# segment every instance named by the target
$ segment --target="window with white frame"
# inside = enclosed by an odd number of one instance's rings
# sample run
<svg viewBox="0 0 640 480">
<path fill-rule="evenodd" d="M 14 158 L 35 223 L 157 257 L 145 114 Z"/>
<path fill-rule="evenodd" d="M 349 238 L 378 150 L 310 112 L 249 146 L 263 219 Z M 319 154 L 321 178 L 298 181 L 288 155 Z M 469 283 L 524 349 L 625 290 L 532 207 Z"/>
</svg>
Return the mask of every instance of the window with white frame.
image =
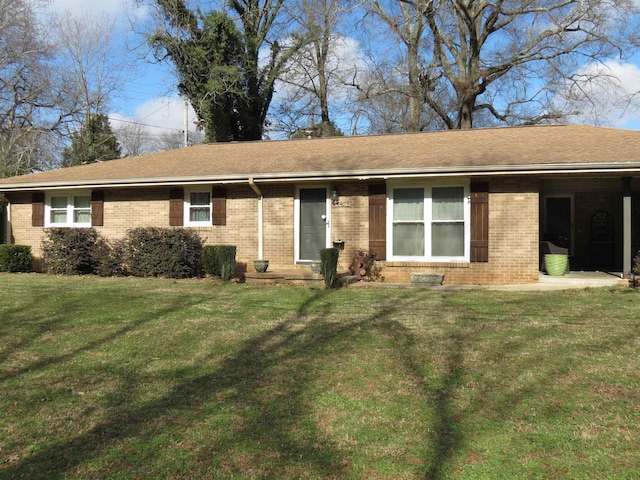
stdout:
<svg viewBox="0 0 640 480">
<path fill-rule="evenodd" d="M 91 195 L 87 192 L 69 193 L 57 192 L 49 195 L 48 200 L 45 205 L 45 226 L 50 227 L 91 227 Z"/>
<path fill-rule="evenodd" d="M 203 190 L 197 190 L 187 190 L 185 193 L 185 225 L 197 226 L 200 225 L 212 225 L 212 211 L 211 190 L 201 189 Z"/>
<path fill-rule="evenodd" d="M 470 234 L 469 218 L 470 214 L 468 185 L 407 185 L 390 188 L 389 209 L 392 213 L 388 216 L 391 242 L 390 253 L 390 260 L 423 261 L 468 261 L 469 256 Z"/>
</svg>

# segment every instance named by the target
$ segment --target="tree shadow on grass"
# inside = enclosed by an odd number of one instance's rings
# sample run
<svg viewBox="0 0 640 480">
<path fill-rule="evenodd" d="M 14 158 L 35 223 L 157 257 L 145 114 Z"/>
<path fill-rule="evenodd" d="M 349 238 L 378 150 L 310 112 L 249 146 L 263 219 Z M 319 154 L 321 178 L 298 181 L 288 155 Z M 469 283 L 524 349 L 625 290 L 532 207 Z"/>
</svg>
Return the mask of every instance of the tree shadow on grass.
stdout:
<svg viewBox="0 0 640 480">
<path fill-rule="evenodd" d="M 335 356 L 349 349 L 348 337 L 365 328 L 384 330 L 388 318 L 399 305 L 395 305 L 370 317 L 353 322 L 333 322 L 324 320 L 331 310 L 329 298 L 331 292 L 317 291 L 273 328 L 244 343 L 240 349 L 206 374 L 194 375 L 200 367 L 178 372 L 181 378 L 192 378 L 182 382 L 161 398 L 133 407 L 124 406 L 121 401 L 131 396 L 126 390 L 136 388 L 135 380 L 122 383 L 114 415 L 73 439 L 51 443 L 38 451 L 0 470 L 0 478 L 56 479 L 71 475 L 85 464 L 98 462 L 110 447 L 129 441 L 144 443 L 166 432 L 172 432 L 176 424 L 185 429 L 200 421 L 196 413 L 214 400 L 233 410 L 236 416 L 235 423 L 223 436 L 206 439 L 200 452 L 193 476 L 207 477 L 203 473 L 217 462 L 219 471 L 227 471 L 229 477 L 246 475 L 248 466 L 252 471 L 251 478 L 281 478 L 284 470 L 307 471 L 309 478 L 346 478 L 349 473 L 349 466 L 339 448 L 316 428 L 305 400 L 305 389 L 315 380 L 313 362 L 325 361 L 328 347 Z M 229 457 L 234 451 L 255 451 L 250 465 Z M 152 457 L 155 453 L 145 452 Z"/>
<path fill-rule="evenodd" d="M 11 369 L 4 372 L 0 369 L 0 382 L 6 381 L 27 373 L 60 364 L 79 355 L 93 350 L 137 330 L 158 318 L 176 311 L 183 309 L 187 306 L 183 300 L 176 300 L 173 304 L 157 309 L 147 307 L 139 314 L 135 315 L 134 320 L 125 322 L 123 326 L 112 332 L 99 336 L 79 347 L 58 355 L 49 355 L 16 369 Z M 29 330 L 29 334 L 20 341 L 4 347 L 0 356 L 0 362 L 4 362 L 14 353 L 39 340 L 45 335 L 74 328 L 74 326 L 69 324 L 69 317 L 73 316 L 74 312 L 81 311 L 84 307 L 81 300 L 72 300 L 64 303 L 55 310 L 38 318 L 31 319 L 30 323 L 33 327 Z M 138 301 L 146 304 L 146 299 L 139 297 Z"/>
<path fill-rule="evenodd" d="M 319 430 L 306 399 L 307 390 L 316 379 L 315 365 L 350 352 L 352 337 L 368 333 L 386 336 L 402 361 L 406 377 L 421 378 L 425 368 L 416 359 L 413 352 L 420 347 L 419 341 L 405 325 L 393 317 L 411 310 L 414 296 L 408 293 L 379 308 L 374 312 L 351 321 L 331 321 L 331 292 L 318 290 L 269 330 L 247 341 L 223 362 L 203 375 L 198 366 L 175 373 L 178 377 L 190 379 L 180 383 L 164 396 L 136 407 L 127 406 L 128 399 L 133 398 L 138 378 L 126 378 L 121 383 L 120 389 L 111 401 L 114 415 L 82 434 L 67 441 L 53 443 L 0 471 L 0 478 L 60 479 L 89 463 L 98 463 L 111 446 L 128 442 L 144 445 L 166 432 L 175 433 L 175 425 L 188 429 L 199 422 L 197 411 L 210 408 L 211 401 L 232 413 L 234 425 L 221 435 L 205 439 L 188 467 L 189 476 L 206 478 L 208 469 L 226 472 L 223 478 L 285 478 L 287 471 L 294 472 L 290 478 L 298 478 L 299 472 L 306 472 L 308 478 L 348 478 L 352 472 L 348 456 L 329 436 Z M 425 407 L 434 410 L 433 421 L 421 442 L 432 452 L 425 460 L 426 479 L 442 479 L 444 467 L 457 452 L 464 438 L 452 402 L 462 377 L 465 336 L 454 328 L 449 339 L 451 347 L 436 385 L 419 380 L 423 397 L 430 401 Z M 143 324 L 142 320 L 116 333 L 111 339 Z M 147 462 L 153 462 L 157 453 L 147 451 L 143 454 Z M 60 359 L 89 350 L 95 346 L 93 343 Z"/>
<path fill-rule="evenodd" d="M 439 365 L 437 378 L 430 381 L 424 377 L 425 368 L 415 353 L 426 345 L 396 315 L 412 310 L 416 293 L 400 294 L 371 313 L 346 321 L 332 321 L 331 291 L 316 291 L 271 328 L 244 342 L 220 363 L 212 356 L 202 362 L 211 361 L 211 367 L 193 366 L 175 372 L 182 381 L 161 397 L 130 407 L 127 402 L 134 394 L 139 377 L 125 378 L 116 398 L 111 399 L 113 415 L 74 438 L 51 443 L 40 450 L 0 470 L 0 478 L 52 479 L 73 476 L 89 464 L 106 469 L 107 477 L 117 471 L 113 465 L 99 466 L 112 447 L 122 445 L 140 446 L 138 461 L 147 463 L 141 470 L 149 474 L 148 464 L 152 464 L 167 451 L 152 451 L 153 440 L 163 435 L 179 437 L 182 430 L 197 426 L 203 421 L 233 422 L 231 426 L 220 431 L 212 427 L 211 436 L 200 440 L 179 472 L 157 472 L 159 477 L 210 478 L 210 470 L 218 473 L 217 478 L 300 478 L 300 471 L 308 478 L 352 478 L 353 468 L 341 445 L 319 428 L 308 400 L 308 392 L 317 379 L 317 365 L 350 352 L 353 338 L 366 333 L 385 335 L 400 360 L 405 376 L 416 379 L 422 397 L 433 412 L 420 446 L 426 454 L 422 471 L 426 480 L 446 477 L 448 467 L 467 441 L 462 419 L 482 408 L 482 395 L 476 394 L 465 408 L 455 405 L 460 386 L 465 381 L 468 344 L 485 327 L 482 322 L 452 325 L 443 339 L 449 347 Z M 551 371 L 497 400 L 492 408 L 507 409 L 531 395 L 555 373 Z M 124 469 L 123 476 L 138 477 L 135 466 L 118 459 Z M 526 348 L 526 339 L 509 345 L 512 354 Z M 424 316 L 437 318 L 441 312 L 435 311 Z"/>
</svg>

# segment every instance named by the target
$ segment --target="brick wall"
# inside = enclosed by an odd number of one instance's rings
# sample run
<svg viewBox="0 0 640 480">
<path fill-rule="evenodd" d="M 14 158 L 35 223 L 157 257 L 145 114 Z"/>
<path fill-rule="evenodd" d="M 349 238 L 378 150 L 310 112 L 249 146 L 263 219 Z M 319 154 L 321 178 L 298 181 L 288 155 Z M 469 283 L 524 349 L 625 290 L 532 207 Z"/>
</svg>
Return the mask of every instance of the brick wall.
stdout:
<svg viewBox="0 0 640 480">
<path fill-rule="evenodd" d="M 32 219 L 32 193 L 12 193 L 7 195 L 10 201 L 9 227 L 11 242 L 15 244 L 28 245 L 32 247 L 32 253 L 37 257 L 41 256 L 41 244 L 44 237 L 44 227 L 31 227 Z"/>
<path fill-rule="evenodd" d="M 491 180 L 489 200 L 489 261 L 485 263 L 441 263 L 379 262 L 383 268 L 381 272 L 385 281 L 406 283 L 410 281 L 410 273 L 433 273 L 444 274 L 444 283 L 461 285 L 490 284 L 496 285 L 533 283 L 539 280 L 539 199 L 537 179 L 520 179 L 516 177 L 501 177 Z"/>
<path fill-rule="evenodd" d="M 339 203 L 331 207 L 332 223 L 331 228 L 332 240 L 339 240 L 344 242 L 339 258 L 339 269 L 346 270 L 351 263 L 356 252 L 360 250 L 368 251 L 369 230 L 368 205 L 368 185 L 361 183 L 357 184 L 336 184 L 340 194 Z"/>
<path fill-rule="evenodd" d="M 436 263 L 378 262 L 383 277 L 389 282 L 409 282 L 411 272 L 444 273 L 447 284 L 503 284 L 536 282 L 538 277 L 539 206 L 537 181 L 508 178 L 499 178 L 491 181 L 489 204 L 489 263 Z M 96 228 L 100 234 L 109 239 L 122 238 L 130 228 L 141 226 L 169 227 L 169 187 L 164 187 L 105 190 L 104 199 L 104 226 Z M 258 257 L 258 197 L 248 185 L 228 185 L 227 190 L 227 225 L 195 228 L 208 245 L 229 244 L 237 246 L 237 259 L 243 269 Z M 270 269 L 294 267 L 294 204 L 295 186 L 291 184 L 260 186 L 263 194 L 264 234 L 264 258 L 270 260 Z M 368 249 L 368 186 L 365 182 L 337 184 L 340 194 L 339 204 L 331 206 L 331 240 L 340 240 L 345 243 L 339 261 L 339 269 L 347 269 L 356 251 Z M 45 229 L 41 227 L 31 227 L 31 194 L 10 194 L 13 243 L 31 245 L 35 256 L 40 256 Z"/>
</svg>

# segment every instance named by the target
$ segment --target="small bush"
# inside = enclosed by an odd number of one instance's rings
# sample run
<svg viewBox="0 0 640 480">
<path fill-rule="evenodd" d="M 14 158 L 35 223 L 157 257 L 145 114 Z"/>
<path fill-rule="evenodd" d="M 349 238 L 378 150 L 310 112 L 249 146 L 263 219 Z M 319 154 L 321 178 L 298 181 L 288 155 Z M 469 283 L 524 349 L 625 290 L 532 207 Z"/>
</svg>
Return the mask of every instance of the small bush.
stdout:
<svg viewBox="0 0 640 480">
<path fill-rule="evenodd" d="M 202 252 L 202 263 L 204 271 L 207 275 L 218 278 L 221 277 L 221 272 L 219 255 L 217 246 L 208 245 L 203 247 Z"/>
<path fill-rule="evenodd" d="M 226 281 L 230 280 L 234 273 L 236 268 L 236 246 L 224 245 L 220 245 L 218 250 L 218 254 L 220 265 L 220 275 L 222 279 Z"/>
<path fill-rule="evenodd" d="M 47 237 L 43 243 L 43 256 L 46 269 L 49 273 L 70 275 L 87 274 L 93 274 L 96 266 L 98 233 L 92 228 L 52 228 L 47 231 Z"/>
<path fill-rule="evenodd" d="M 2 244 L 0 247 L 0 271 L 7 272 L 30 272 L 32 267 L 33 256 L 31 252 L 31 247 L 24 245 Z"/>
<path fill-rule="evenodd" d="M 335 248 L 326 248 L 320 250 L 320 256 L 322 264 L 322 273 L 324 277 L 325 287 L 328 289 L 333 288 L 337 277 L 337 269 L 339 253 L 339 250 Z"/>
<path fill-rule="evenodd" d="M 638 278 L 640 275 L 640 251 L 638 251 L 633 259 L 631 271 L 632 276 L 631 280 L 630 285 L 635 288 L 640 288 L 640 279 Z"/>
<path fill-rule="evenodd" d="M 203 247 L 202 258 L 202 262 L 205 273 L 213 277 L 221 278 L 226 281 L 231 280 L 236 268 L 236 246 L 226 245 L 215 245 L 213 246 L 207 246 Z"/>
<path fill-rule="evenodd" d="M 129 273 L 139 277 L 152 277 L 185 278 L 199 276 L 202 271 L 202 239 L 195 231 L 182 228 L 168 229 L 149 227 L 139 227 L 131 230 L 127 233 L 125 259 Z"/>
</svg>

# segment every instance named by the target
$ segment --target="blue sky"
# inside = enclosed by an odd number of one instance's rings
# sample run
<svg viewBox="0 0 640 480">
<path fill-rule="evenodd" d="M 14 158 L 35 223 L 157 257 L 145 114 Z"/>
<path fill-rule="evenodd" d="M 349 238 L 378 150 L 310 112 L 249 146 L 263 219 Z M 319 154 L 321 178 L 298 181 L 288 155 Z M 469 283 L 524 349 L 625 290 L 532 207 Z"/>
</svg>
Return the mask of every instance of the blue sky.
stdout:
<svg viewBox="0 0 640 480">
<path fill-rule="evenodd" d="M 184 123 L 184 101 L 178 97 L 174 82 L 168 65 L 154 65 L 141 60 L 136 62 L 136 68 L 129 71 L 123 93 L 119 98 L 114 99 L 110 115 L 113 127 L 118 127 L 120 122 L 138 122 L 147 125 L 152 133 L 182 130 Z M 53 13 L 70 11 L 76 14 L 85 13 L 89 15 L 111 15 L 116 22 L 116 31 L 118 38 L 122 39 L 122 47 L 142 41 L 131 34 L 128 18 L 143 17 L 148 13 L 142 8 L 136 8 L 131 0 L 51 0 L 48 10 Z M 605 93 L 597 94 L 605 102 L 619 90 L 631 92 L 640 92 L 640 53 L 630 62 L 611 61 L 605 64 L 608 72 L 616 75 L 619 79 L 618 87 Z M 640 93 L 638 102 L 625 113 L 618 111 L 609 112 L 608 119 L 610 124 L 617 127 L 640 130 Z M 589 119 L 576 119 L 576 122 L 588 123 Z M 195 119 L 192 110 L 189 117 L 190 123 Z M 123 55 L 121 50 L 114 52 L 114 55 Z M 343 130 L 350 131 L 347 124 Z"/>
</svg>

